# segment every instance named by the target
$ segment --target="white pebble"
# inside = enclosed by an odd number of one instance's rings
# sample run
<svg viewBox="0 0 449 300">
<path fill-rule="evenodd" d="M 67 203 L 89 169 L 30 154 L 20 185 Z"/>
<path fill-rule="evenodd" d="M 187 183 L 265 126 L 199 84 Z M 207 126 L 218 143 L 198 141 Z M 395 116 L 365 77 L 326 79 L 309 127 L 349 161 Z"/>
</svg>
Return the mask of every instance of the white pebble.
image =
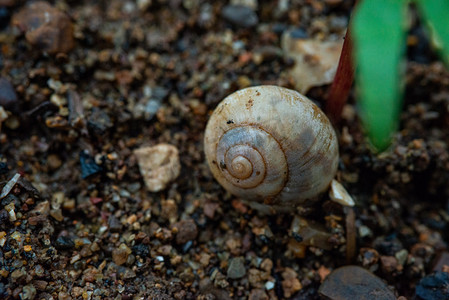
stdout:
<svg viewBox="0 0 449 300">
<path fill-rule="evenodd" d="M 147 189 L 152 192 L 157 192 L 166 188 L 170 182 L 174 180 L 179 176 L 181 167 L 179 159 L 178 149 L 172 145 L 166 144 L 159 144 L 152 147 L 145 147 L 134 150 L 134 154 L 136 155 L 140 171 L 144 179 Z"/>
<path fill-rule="evenodd" d="M 270 290 L 274 288 L 275 284 L 275 283 L 271 281 L 267 281 L 265 284 L 265 288 L 266 290 Z"/>
<path fill-rule="evenodd" d="M 355 205 L 355 202 L 343 186 L 338 181 L 334 180 L 332 180 L 329 195 L 332 201 L 336 202 L 344 206 L 349 206 L 351 207 Z"/>
</svg>

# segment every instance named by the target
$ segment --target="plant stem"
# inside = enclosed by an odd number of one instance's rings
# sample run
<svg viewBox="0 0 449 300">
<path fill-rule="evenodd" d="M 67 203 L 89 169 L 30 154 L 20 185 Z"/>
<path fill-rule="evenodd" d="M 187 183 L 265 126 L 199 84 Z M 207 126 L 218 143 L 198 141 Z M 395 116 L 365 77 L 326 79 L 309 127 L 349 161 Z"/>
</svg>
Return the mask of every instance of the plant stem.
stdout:
<svg viewBox="0 0 449 300">
<path fill-rule="evenodd" d="M 354 67 L 352 61 L 352 41 L 350 33 L 350 27 L 348 26 L 344 41 L 340 58 L 335 77 L 329 92 L 325 108 L 327 113 L 334 125 L 339 123 L 344 105 L 346 102 L 349 95 L 354 78 Z"/>
</svg>

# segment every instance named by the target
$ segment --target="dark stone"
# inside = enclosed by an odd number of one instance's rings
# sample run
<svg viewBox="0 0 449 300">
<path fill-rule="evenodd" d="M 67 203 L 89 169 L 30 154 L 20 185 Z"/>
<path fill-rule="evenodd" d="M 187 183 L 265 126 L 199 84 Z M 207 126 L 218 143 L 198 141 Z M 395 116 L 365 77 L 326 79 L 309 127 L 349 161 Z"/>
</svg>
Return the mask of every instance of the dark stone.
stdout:
<svg viewBox="0 0 449 300">
<path fill-rule="evenodd" d="M 122 225 L 118 218 L 113 215 L 112 215 L 108 218 L 108 222 L 109 228 L 111 231 L 112 232 L 118 232 L 122 229 Z"/>
<path fill-rule="evenodd" d="M 40 198 L 40 194 L 38 190 L 32 185 L 32 183 L 25 178 L 24 177 L 20 177 L 17 183 L 20 187 L 32 195 L 36 198 Z"/>
<path fill-rule="evenodd" d="M 295 232 L 294 233 L 293 231 L 292 236 L 297 242 L 301 242 L 303 241 L 303 237 L 299 234 Z"/>
<path fill-rule="evenodd" d="M 272 31 L 277 34 L 281 34 L 288 29 L 288 28 L 287 24 L 283 23 L 274 23 L 272 27 Z"/>
<path fill-rule="evenodd" d="M 112 127 L 113 125 L 112 121 L 111 120 L 105 111 L 98 109 L 93 109 L 93 110 L 92 114 L 88 117 L 87 127 L 89 131 L 90 132 L 98 136 L 104 135 L 108 129 Z"/>
<path fill-rule="evenodd" d="M 139 256 L 143 258 L 148 256 L 150 253 L 150 249 L 148 245 L 140 244 L 138 244 L 132 247 L 132 252 L 137 256 Z"/>
<path fill-rule="evenodd" d="M 183 245 L 182 250 L 183 253 L 187 253 L 191 248 L 193 245 L 193 241 L 189 241 L 187 242 Z"/>
<path fill-rule="evenodd" d="M 321 300 L 322 298 L 318 295 L 318 291 L 316 290 L 319 288 L 314 285 L 311 286 L 308 286 L 304 288 L 303 288 L 294 295 L 291 299 L 294 300 Z"/>
<path fill-rule="evenodd" d="M 15 90 L 13 86 L 8 80 L 4 78 L 0 78 L 0 106 L 3 106 L 6 110 L 15 111 L 17 110 L 18 106 L 18 99 Z"/>
<path fill-rule="evenodd" d="M 152 93 L 151 98 L 158 101 L 162 101 L 168 96 L 169 92 L 169 90 L 163 87 L 157 86 L 153 89 Z"/>
<path fill-rule="evenodd" d="M 16 206 L 20 206 L 21 204 L 21 202 L 19 198 L 13 194 L 11 193 L 8 194 L 8 195 L 1 200 L 0 204 L 3 206 L 5 206 L 11 203 L 12 202 L 14 202 Z"/>
<path fill-rule="evenodd" d="M 9 215 L 7 211 L 3 209 L 1 210 L 0 211 L 0 226 L 7 224 L 9 224 Z"/>
<path fill-rule="evenodd" d="M 246 269 L 244 263 L 244 258 L 242 257 L 238 257 L 236 258 L 232 258 L 229 263 L 229 266 L 227 272 L 227 277 L 231 279 L 239 279 L 243 277 L 246 273 Z"/>
<path fill-rule="evenodd" d="M 6 288 L 4 284 L 5 283 L 0 282 L 0 297 L 4 297 L 5 300 L 8 297 L 8 293 Z"/>
<path fill-rule="evenodd" d="M 366 300 L 377 300 L 381 299 L 386 300 L 395 300 L 396 298 L 394 294 L 382 280 L 370 272 L 359 266 L 344 266 L 333 271 L 328 275 L 319 288 L 320 295 L 326 299 L 335 300 L 353 299 Z"/>
<path fill-rule="evenodd" d="M 258 18 L 256 13 L 249 7 L 242 5 L 226 5 L 222 11 L 222 16 L 225 20 L 234 25 L 238 27 L 247 28 L 253 27 L 258 24 Z"/>
<path fill-rule="evenodd" d="M 102 171 L 102 167 L 96 164 L 93 157 L 86 151 L 81 151 L 80 154 L 81 175 L 83 179 L 84 179 L 90 176 L 101 172 Z"/>
<path fill-rule="evenodd" d="M 404 248 L 401 242 L 397 239 L 395 235 L 390 235 L 392 236 L 384 237 L 380 237 L 376 239 L 374 243 L 375 247 L 375 248 L 380 254 L 390 256 L 394 256 L 395 254 L 396 253 Z"/>
<path fill-rule="evenodd" d="M 3 162 L 0 162 L 0 175 L 2 175 L 6 174 L 9 170 L 7 163 Z"/>
<path fill-rule="evenodd" d="M 449 299 L 449 273 L 443 272 L 435 272 L 435 273 L 427 276 L 421 279 L 419 283 L 416 287 L 416 294 L 420 299 L 427 300 L 444 300 Z"/>
<path fill-rule="evenodd" d="M 423 64 L 429 64 L 433 60 L 437 58 L 436 53 L 432 49 L 428 36 L 424 27 L 421 24 L 420 26 L 416 26 L 410 29 L 409 35 L 413 37 L 417 40 L 416 44 L 407 47 L 407 56 L 410 61 L 414 61 Z"/>
<path fill-rule="evenodd" d="M 304 39 L 308 38 L 308 35 L 306 31 L 302 29 L 298 28 L 291 30 L 290 33 L 291 38 L 298 39 Z"/>
<path fill-rule="evenodd" d="M 445 266 L 449 266 L 449 252 L 445 251 L 440 253 L 439 253 L 436 258 L 434 264 L 433 271 L 443 271 L 443 269 Z"/>
<path fill-rule="evenodd" d="M 6 7 L 0 7 L 0 30 L 1 30 L 7 27 L 9 23 L 10 17 L 10 10 Z"/>
<path fill-rule="evenodd" d="M 73 240 L 70 238 L 66 236 L 59 236 L 55 242 L 55 247 L 60 250 L 68 250 L 74 248 L 75 244 Z"/>
</svg>

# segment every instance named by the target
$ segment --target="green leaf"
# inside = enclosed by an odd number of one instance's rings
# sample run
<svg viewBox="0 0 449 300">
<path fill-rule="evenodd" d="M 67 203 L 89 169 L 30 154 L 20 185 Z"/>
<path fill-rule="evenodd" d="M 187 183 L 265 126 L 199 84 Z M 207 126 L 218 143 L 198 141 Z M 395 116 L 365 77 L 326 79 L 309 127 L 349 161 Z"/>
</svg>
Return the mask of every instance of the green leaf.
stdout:
<svg viewBox="0 0 449 300">
<path fill-rule="evenodd" d="M 353 18 L 352 28 L 354 47 L 354 56 L 357 68 L 356 81 L 362 121 L 372 143 L 378 150 L 384 150 L 390 145 L 392 133 L 398 128 L 399 117 L 402 101 L 402 78 L 405 47 L 407 0 L 363 0 L 359 4 Z"/>
<path fill-rule="evenodd" d="M 421 12 L 423 19 L 427 25 L 430 30 L 432 41 L 435 46 L 440 53 L 444 62 L 449 67 L 449 0 L 416 0 L 417 5 Z"/>
</svg>

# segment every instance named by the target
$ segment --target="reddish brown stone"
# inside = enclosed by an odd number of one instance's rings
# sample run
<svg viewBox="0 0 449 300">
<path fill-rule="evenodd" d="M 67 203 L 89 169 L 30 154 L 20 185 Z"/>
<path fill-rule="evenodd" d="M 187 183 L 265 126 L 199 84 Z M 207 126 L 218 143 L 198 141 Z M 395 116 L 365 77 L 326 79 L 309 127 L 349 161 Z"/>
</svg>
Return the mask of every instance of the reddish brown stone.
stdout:
<svg viewBox="0 0 449 300">
<path fill-rule="evenodd" d="M 177 234 L 176 235 L 176 243 L 180 244 L 184 244 L 188 241 L 193 240 L 197 237 L 198 233 L 198 231 L 197 226 L 193 220 L 182 220 L 174 225 L 178 230 Z"/>
<path fill-rule="evenodd" d="M 382 270 L 386 273 L 390 273 L 394 272 L 397 268 L 398 266 L 398 262 L 396 258 L 392 256 L 381 256 L 380 258 L 382 266 Z"/>
<path fill-rule="evenodd" d="M 12 20 L 12 24 L 16 26 L 25 33 L 26 40 L 32 45 L 41 51 L 52 54 L 59 53 L 68 53 L 75 45 L 73 30 L 73 25 L 70 19 L 66 14 L 50 5 L 49 2 L 39 1 L 30 4 L 21 9 L 18 13 L 13 16 Z"/>
</svg>

